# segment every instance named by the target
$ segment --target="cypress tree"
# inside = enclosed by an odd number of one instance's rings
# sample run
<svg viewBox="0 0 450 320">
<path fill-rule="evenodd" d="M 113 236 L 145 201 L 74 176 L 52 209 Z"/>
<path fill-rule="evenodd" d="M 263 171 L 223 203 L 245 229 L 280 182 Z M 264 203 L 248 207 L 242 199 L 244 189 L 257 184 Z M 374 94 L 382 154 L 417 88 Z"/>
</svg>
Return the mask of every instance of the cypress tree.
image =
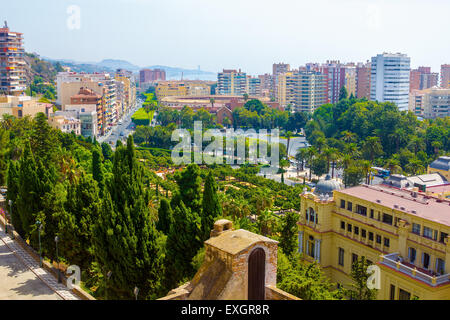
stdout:
<svg viewBox="0 0 450 320">
<path fill-rule="evenodd" d="M 103 194 L 104 184 L 103 165 L 102 164 L 100 152 L 96 149 L 94 149 L 92 155 L 92 171 L 94 180 L 97 181 L 100 192 L 99 191 L 100 198 Z"/>
<path fill-rule="evenodd" d="M 8 153 L 9 135 L 9 131 L 0 128 L 0 186 L 2 186 L 7 182 L 8 162 Z"/>
<path fill-rule="evenodd" d="M 194 272 L 191 261 L 198 251 L 202 246 L 202 240 L 200 236 L 201 232 L 201 223 L 200 218 L 197 213 L 194 212 L 185 206 L 183 201 L 180 199 L 178 205 L 173 209 L 174 217 L 174 221 L 171 226 L 167 241 L 167 245 L 166 266 L 167 270 L 166 277 L 166 287 L 173 288 L 182 280 L 187 277 L 192 277 Z"/>
<path fill-rule="evenodd" d="M 167 235 L 168 234 L 170 230 L 170 226 L 174 223 L 173 211 L 172 210 L 169 202 L 166 198 L 162 198 L 160 201 L 160 205 L 158 211 L 158 221 L 156 225 L 157 229 Z"/>
<path fill-rule="evenodd" d="M 11 208 L 10 208 L 8 204 L 8 211 L 12 209 L 12 222 L 15 230 L 22 236 L 24 235 L 21 218 L 17 209 L 17 204 L 16 202 L 19 189 L 19 180 L 18 165 L 14 161 L 10 161 L 8 170 L 7 185 L 8 186 L 7 191 L 7 201 L 11 200 L 12 202 Z"/>
<path fill-rule="evenodd" d="M 194 212 L 198 214 L 200 213 L 202 208 L 201 195 L 201 188 L 202 180 L 200 176 L 200 170 L 197 164 L 190 164 L 183 172 L 175 174 L 175 179 L 179 187 L 180 193 L 180 198 L 186 206 Z M 174 208 L 174 206 L 171 207 Z"/>
<path fill-rule="evenodd" d="M 215 218 L 222 215 L 222 208 L 219 202 L 217 192 L 217 185 L 214 177 L 211 171 L 210 171 L 205 181 L 203 196 L 202 209 L 201 219 L 202 233 L 202 240 L 204 241 L 208 239 L 211 231 L 213 227 Z"/>
<path fill-rule="evenodd" d="M 280 242 L 279 246 L 287 256 L 291 256 L 295 252 L 297 245 L 297 240 L 298 228 L 297 224 L 299 217 L 297 213 L 293 211 L 289 211 L 284 215 L 282 222 L 282 228 L 281 233 Z"/>
</svg>

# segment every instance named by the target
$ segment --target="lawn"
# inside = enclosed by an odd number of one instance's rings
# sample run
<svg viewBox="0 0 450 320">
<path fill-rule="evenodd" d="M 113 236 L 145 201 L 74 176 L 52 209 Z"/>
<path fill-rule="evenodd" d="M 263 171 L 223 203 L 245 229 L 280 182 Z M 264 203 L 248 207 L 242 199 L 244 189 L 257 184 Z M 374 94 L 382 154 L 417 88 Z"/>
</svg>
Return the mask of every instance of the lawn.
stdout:
<svg viewBox="0 0 450 320">
<path fill-rule="evenodd" d="M 132 121 L 137 125 L 150 125 L 151 121 L 152 120 L 154 115 L 154 111 L 150 111 L 150 112 L 151 113 L 147 114 L 144 108 L 140 108 L 132 117 Z"/>
</svg>

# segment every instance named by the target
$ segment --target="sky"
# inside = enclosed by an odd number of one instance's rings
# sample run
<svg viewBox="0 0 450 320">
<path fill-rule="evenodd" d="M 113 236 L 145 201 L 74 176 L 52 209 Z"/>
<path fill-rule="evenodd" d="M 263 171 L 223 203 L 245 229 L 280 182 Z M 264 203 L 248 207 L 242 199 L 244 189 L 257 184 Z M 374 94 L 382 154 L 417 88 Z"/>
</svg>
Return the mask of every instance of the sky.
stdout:
<svg viewBox="0 0 450 320">
<path fill-rule="evenodd" d="M 45 57 L 89 62 L 107 59 L 123 59 L 142 67 L 156 65 L 179 67 L 217 72 L 223 69 L 241 69 L 252 75 L 271 73 L 273 63 L 282 62 L 289 63 L 293 69 L 310 62 L 324 62 L 328 60 L 364 62 L 381 52 L 402 52 L 411 57 L 411 67 L 431 66 L 433 72 L 439 72 L 441 64 L 450 63 L 449 19 L 450 1 L 445 0 L 233 0 L 15 0 L 0 3 L 0 23 L 7 19 L 10 30 L 24 33 L 25 50 L 29 52 L 36 52 Z"/>
</svg>

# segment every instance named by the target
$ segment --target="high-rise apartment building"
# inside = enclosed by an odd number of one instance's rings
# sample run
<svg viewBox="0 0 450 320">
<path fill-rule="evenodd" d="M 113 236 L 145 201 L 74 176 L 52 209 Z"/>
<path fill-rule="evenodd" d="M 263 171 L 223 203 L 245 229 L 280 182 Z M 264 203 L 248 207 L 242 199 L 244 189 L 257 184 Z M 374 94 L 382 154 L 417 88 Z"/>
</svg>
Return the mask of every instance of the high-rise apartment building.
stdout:
<svg viewBox="0 0 450 320">
<path fill-rule="evenodd" d="M 133 74 L 129 71 L 122 69 L 117 69 L 115 76 L 115 80 L 123 83 L 123 94 L 121 104 L 122 104 L 121 113 L 127 112 L 135 104 L 136 100 L 136 86 Z"/>
<path fill-rule="evenodd" d="M 249 88 L 248 90 L 248 94 L 252 96 L 260 96 L 262 95 L 261 80 L 260 78 L 255 78 L 248 76 L 248 84 Z"/>
<path fill-rule="evenodd" d="M 17 96 L 23 93 L 26 89 L 26 84 L 25 69 L 26 63 L 24 59 L 23 38 L 21 33 L 15 32 L 11 32 L 5 20 L 4 28 L 0 28 L 0 93 Z"/>
<path fill-rule="evenodd" d="M 444 88 L 450 88 L 450 64 L 445 64 L 441 65 L 441 87 Z"/>
<path fill-rule="evenodd" d="M 273 64 L 272 77 L 272 90 L 270 93 L 271 96 L 276 97 L 278 96 L 278 91 L 277 93 L 278 87 L 278 76 L 285 73 L 290 71 L 290 65 L 285 63 L 275 63 L 277 64 Z"/>
<path fill-rule="evenodd" d="M 437 118 L 441 118 L 445 117 L 450 116 L 450 88 L 440 88 L 436 86 L 434 87 L 422 90 L 414 90 L 410 94 L 410 101 L 409 110 L 413 112 L 418 116 L 431 119 Z"/>
<path fill-rule="evenodd" d="M 328 103 L 338 103 L 339 99 L 340 90 L 345 86 L 346 82 L 346 70 L 345 66 L 338 61 L 327 61 L 326 63 L 319 66 L 316 71 L 320 72 L 326 76 L 327 82 Z"/>
<path fill-rule="evenodd" d="M 421 90 L 430 88 L 438 85 L 439 75 L 438 73 L 432 73 L 430 67 L 420 67 L 417 69 L 411 70 L 410 75 L 410 93 L 414 90 Z"/>
<path fill-rule="evenodd" d="M 394 103 L 398 106 L 399 110 L 404 111 L 408 110 L 409 100 L 410 72 L 410 58 L 405 54 L 395 53 L 397 54 L 384 53 L 372 58 L 371 67 L 371 100 L 382 102 L 390 102 Z"/>
<path fill-rule="evenodd" d="M 249 83 L 248 79 L 247 74 L 239 69 L 239 71 L 235 70 L 230 70 L 224 69 L 222 73 L 218 73 L 218 82 L 217 91 L 219 95 L 234 95 L 241 96 L 249 92 Z"/>
<path fill-rule="evenodd" d="M 370 91 L 371 69 L 371 65 L 369 61 L 368 60 L 365 64 L 363 63 L 358 63 L 356 67 L 356 97 L 359 98 L 363 98 L 370 99 Z"/>
<path fill-rule="evenodd" d="M 166 74 L 165 70 L 161 69 L 144 69 L 140 71 L 140 83 L 147 83 L 157 81 L 165 81 L 166 79 Z"/>
<path fill-rule="evenodd" d="M 285 107 L 291 105 L 294 110 L 298 112 L 303 112 L 312 113 L 319 107 L 327 103 L 328 99 L 326 88 L 327 88 L 327 83 L 326 76 L 318 72 L 312 71 L 300 71 L 296 70 L 279 75 L 278 82 L 278 101 L 282 107 Z"/>
<path fill-rule="evenodd" d="M 345 65 L 345 87 L 347 91 L 349 97 L 351 96 L 356 97 L 357 81 L 357 79 L 356 66 L 353 63 Z"/>
</svg>

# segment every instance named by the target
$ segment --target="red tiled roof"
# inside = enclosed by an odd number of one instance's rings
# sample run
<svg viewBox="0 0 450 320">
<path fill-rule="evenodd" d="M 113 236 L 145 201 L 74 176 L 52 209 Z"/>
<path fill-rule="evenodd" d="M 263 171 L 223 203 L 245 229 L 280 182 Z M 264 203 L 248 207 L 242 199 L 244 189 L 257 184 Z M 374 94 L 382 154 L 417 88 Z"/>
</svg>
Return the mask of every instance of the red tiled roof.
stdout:
<svg viewBox="0 0 450 320">
<path fill-rule="evenodd" d="M 412 191 L 395 189 L 385 186 L 372 186 L 363 185 L 355 187 L 342 190 L 336 191 L 337 194 L 341 193 L 378 204 L 385 207 L 400 211 L 448 226 L 450 226 L 450 200 L 441 200 L 418 193 L 415 199 L 412 195 Z"/>
</svg>

